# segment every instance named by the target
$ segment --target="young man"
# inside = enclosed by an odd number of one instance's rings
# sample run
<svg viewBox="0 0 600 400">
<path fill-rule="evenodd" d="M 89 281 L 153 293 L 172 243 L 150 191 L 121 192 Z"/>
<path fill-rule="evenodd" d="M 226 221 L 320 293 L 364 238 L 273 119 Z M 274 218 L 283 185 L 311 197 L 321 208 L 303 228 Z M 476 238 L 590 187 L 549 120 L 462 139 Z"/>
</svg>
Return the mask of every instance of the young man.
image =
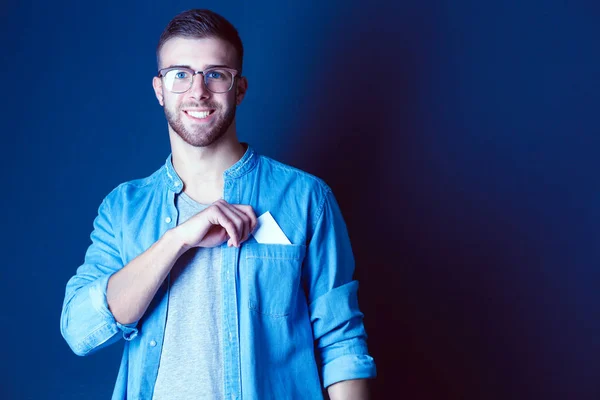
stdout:
<svg viewBox="0 0 600 400">
<path fill-rule="evenodd" d="M 149 177 L 124 183 L 112 191 L 100 205 L 84 263 L 68 282 L 61 318 L 61 332 L 76 355 L 87 355 L 124 337 L 126 341 L 113 399 L 321 399 L 324 386 L 332 399 L 367 399 L 366 378 L 375 377 L 375 365 L 367 350 L 366 336 L 357 302 L 357 282 L 352 280 L 354 261 L 344 221 L 330 188 L 318 178 L 257 154 L 250 146 L 237 141 L 235 113 L 249 86 L 242 72 L 243 46 L 236 30 L 225 18 L 206 10 L 190 10 L 175 17 L 162 34 L 157 51 L 159 71 L 153 82 L 155 94 L 166 115 L 172 152 L 164 166 Z"/>
</svg>

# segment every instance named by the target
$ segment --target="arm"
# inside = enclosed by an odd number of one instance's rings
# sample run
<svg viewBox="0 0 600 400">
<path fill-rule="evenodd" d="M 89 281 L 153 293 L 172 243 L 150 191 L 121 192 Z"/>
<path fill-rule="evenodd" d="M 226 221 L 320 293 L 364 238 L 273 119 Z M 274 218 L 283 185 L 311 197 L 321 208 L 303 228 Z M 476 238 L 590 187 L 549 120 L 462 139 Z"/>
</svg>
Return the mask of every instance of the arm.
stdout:
<svg viewBox="0 0 600 400">
<path fill-rule="evenodd" d="M 239 247 L 240 243 L 245 241 L 256 225 L 256 218 L 250 206 L 230 205 L 223 200 L 219 200 L 184 223 L 168 231 L 152 246 L 109 279 L 106 294 L 109 308 L 117 321 L 124 325 L 137 322 L 143 315 L 159 288 L 179 257 L 192 247 L 213 247 L 221 244 L 230 237 L 229 244 Z"/>
<path fill-rule="evenodd" d="M 187 249 L 175 229 L 168 231 L 147 250 L 111 276 L 108 281 L 106 292 L 106 298 L 108 307 L 117 322 L 124 325 L 136 323 L 143 315 L 164 280 L 178 259 Z"/>
<path fill-rule="evenodd" d="M 327 389 L 330 400 L 369 400 L 368 384 L 367 386 L 368 381 L 364 379 L 358 379 L 356 380 L 350 380 L 338 382 L 328 387 Z"/>
<path fill-rule="evenodd" d="M 316 351 L 324 387 L 331 387 L 335 397 L 337 390 L 349 387 L 361 387 L 362 383 L 352 383 L 353 380 L 376 377 L 376 370 L 374 362 L 367 349 L 366 340 L 367 336 L 362 322 L 363 316 L 359 309 L 357 295 L 358 283 L 351 278 L 354 272 L 354 260 L 346 227 L 338 205 L 330 189 L 326 186 L 313 223 L 313 229 L 307 249 L 303 271 L 304 284 L 307 289 L 310 316 L 316 345 Z M 342 381 L 349 381 L 340 385 L 333 389 L 332 385 Z"/>
<path fill-rule="evenodd" d="M 113 228 L 112 213 L 106 198 L 99 207 L 98 215 L 94 221 L 94 229 L 91 235 L 92 243 L 88 248 L 85 257 L 84 264 L 79 267 L 76 274 L 67 283 L 60 324 L 61 333 L 75 354 L 83 356 L 114 342 L 121 336 L 129 341 L 138 334 L 134 326 L 126 326 L 117 322 L 109 311 L 106 299 L 106 289 L 109 277 L 123 267 L 118 242 Z"/>
<path fill-rule="evenodd" d="M 118 340 L 121 336 L 130 341 L 137 335 L 137 322 L 142 317 L 155 294 L 176 261 L 187 249 L 198 246 L 211 247 L 221 244 L 230 236 L 229 244 L 238 246 L 256 226 L 256 218 L 250 206 L 229 205 L 223 201 L 217 202 L 181 225 L 168 231 L 147 250 L 123 267 L 118 246 L 112 225 L 110 208 L 105 200 L 100 207 L 91 237 L 93 241 L 86 254 L 85 262 L 68 282 L 61 317 L 61 333 L 74 352 L 81 356 L 89 354 Z"/>
</svg>

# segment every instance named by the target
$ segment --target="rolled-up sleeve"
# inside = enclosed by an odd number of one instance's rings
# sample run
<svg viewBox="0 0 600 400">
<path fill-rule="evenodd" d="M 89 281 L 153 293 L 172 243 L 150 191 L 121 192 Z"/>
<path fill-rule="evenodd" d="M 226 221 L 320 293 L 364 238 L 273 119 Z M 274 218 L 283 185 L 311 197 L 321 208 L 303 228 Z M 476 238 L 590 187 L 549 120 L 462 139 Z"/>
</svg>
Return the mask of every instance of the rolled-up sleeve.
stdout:
<svg viewBox="0 0 600 400">
<path fill-rule="evenodd" d="M 76 274 L 67 283 L 60 324 L 61 333 L 75 354 L 84 356 L 115 342 L 122 337 L 129 341 L 137 335 L 136 324 L 123 325 L 117 322 L 108 307 L 106 296 L 108 281 L 111 275 L 123 267 L 111 220 L 111 211 L 105 198 L 99 208 L 98 215 L 94 221 L 94 229 L 91 235 L 92 243 L 87 250 L 84 262 L 77 270 Z"/>
<path fill-rule="evenodd" d="M 332 191 L 326 186 L 323 198 L 317 212 L 304 263 L 303 277 L 307 290 L 310 315 L 324 387 L 345 380 L 376 377 L 376 368 L 373 358 L 369 355 L 366 342 L 367 337 L 363 323 L 363 315 L 359 310 L 357 294 L 358 282 L 352 279 L 354 268 L 354 259 L 345 223 Z"/>
</svg>

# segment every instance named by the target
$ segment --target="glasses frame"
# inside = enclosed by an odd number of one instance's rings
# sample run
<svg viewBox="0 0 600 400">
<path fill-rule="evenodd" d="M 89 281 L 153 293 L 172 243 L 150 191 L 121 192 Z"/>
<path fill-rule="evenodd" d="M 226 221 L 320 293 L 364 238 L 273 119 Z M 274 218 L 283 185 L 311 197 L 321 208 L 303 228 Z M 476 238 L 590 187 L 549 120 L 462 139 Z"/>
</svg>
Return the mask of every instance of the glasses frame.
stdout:
<svg viewBox="0 0 600 400">
<path fill-rule="evenodd" d="M 194 77 L 199 74 L 202 74 L 203 78 L 203 82 L 207 90 L 213 93 L 217 93 L 217 94 L 229 92 L 232 88 L 238 76 L 239 71 L 235 69 L 226 67 L 214 67 L 208 68 L 204 70 L 194 71 L 193 69 L 186 67 L 168 67 L 168 68 L 159 69 L 157 77 L 164 78 L 165 74 L 172 70 L 182 70 L 187 71 L 191 73 L 192 77 L 190 84 L 187 90 L 181 92 L 177 92 L 170 90 L 170 92 L 180 94 L 185 93 L 191 89 L 193 85 L 194 81 Z M 230 87 L 226 91 L 218 92 L 209 89 L 207 82 L 206 73 L 216 70 L 223 70 L 227 71 L 232 74 L 233 78 Z"/>
</svg>

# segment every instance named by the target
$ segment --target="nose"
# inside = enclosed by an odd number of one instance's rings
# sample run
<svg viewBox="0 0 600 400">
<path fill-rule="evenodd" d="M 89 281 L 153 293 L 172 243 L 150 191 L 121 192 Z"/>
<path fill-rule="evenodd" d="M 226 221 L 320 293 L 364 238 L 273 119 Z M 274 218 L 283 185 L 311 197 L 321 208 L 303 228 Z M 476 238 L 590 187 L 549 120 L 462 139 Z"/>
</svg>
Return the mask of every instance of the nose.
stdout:
<svg viewBox="0 0 600 400">
<path fill-rule="evenodd" d="M 205 84 L 204 77 L 203 73 L 198 73 L 193 76 L 192 85 L 189 91 L 190 96 L 199 99 L 205 99 L 210 97 L 211 92 L 207 88 Z"/>
</svg>

